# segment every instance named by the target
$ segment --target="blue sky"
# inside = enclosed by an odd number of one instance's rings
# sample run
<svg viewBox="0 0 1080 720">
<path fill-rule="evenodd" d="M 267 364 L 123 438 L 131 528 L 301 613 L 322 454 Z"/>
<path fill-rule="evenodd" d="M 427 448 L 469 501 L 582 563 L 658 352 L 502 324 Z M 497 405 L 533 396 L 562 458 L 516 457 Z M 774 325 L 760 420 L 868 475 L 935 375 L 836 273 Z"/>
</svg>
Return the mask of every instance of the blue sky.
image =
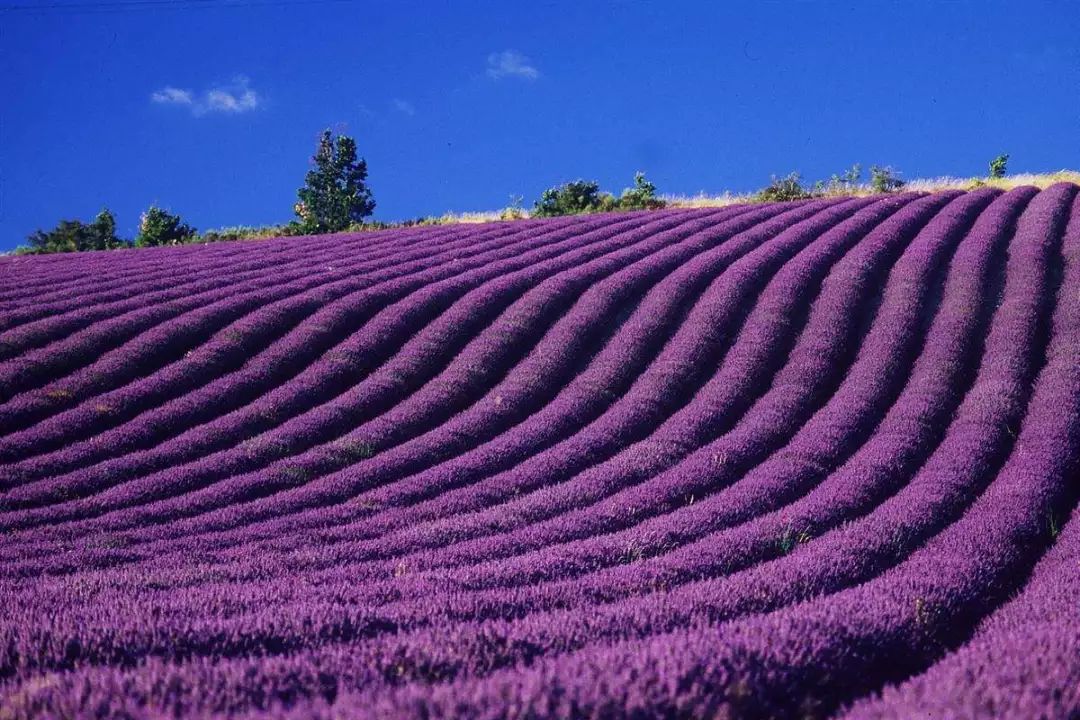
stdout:
<svg viewBox="0 0 1080 720">
<path fill-rule="evenodd" d="M 738 6 L 714 2 L 369 2 L 340 0 L 178 0 L 170 7 L 157 0 L 0 0 L 0 63 L 0 250 L 21 243 L 28 233 L 68 217 L 88 219 L 105 204 L 117 213 L 122 234 L 133 235 L 140 211 L 152 203 L 173 209 L 199 228 L 287 221 L 320 129 L 330 127 L 354 135 L 369 165 L 379 220 L 506 206 L 511 193 L 532 201 L 545 187 L 579 177 L 598 179 L 606 189 L 621 191 L 641 169 L 665 192 L 751 190 L 792 169 L 813 180 L 857 163 L 894 165 L 907 177 L 984 174 L 989 158 L 1009 151 L 1011 173 L 1080 167 L 1080 8 L 1074 3 L 750 3 Z"/>
</svg>

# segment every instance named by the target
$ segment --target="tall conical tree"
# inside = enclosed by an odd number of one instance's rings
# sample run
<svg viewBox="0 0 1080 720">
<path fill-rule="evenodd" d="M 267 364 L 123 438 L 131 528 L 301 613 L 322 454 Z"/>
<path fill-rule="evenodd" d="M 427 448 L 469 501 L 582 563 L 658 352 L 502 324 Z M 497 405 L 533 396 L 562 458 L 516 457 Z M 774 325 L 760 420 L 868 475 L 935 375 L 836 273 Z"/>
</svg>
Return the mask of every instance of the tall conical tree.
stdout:
<svg viewBox="0 0 1080 720">
<path fill-rule="evenodd" d="M 331 130 L 327 129 L 321 135 L 315 154 L 312 159 L 314 166 L 306 175 L 304 187 L 298 190 L 299 201 L 294 208 L 299 220 L 298 224 L 300 231 L 313 234 L 339 232 L 371 215 L 375 207 L 373 196 L 366 183 L 367 175 L 367 165 L 365 160 L 357 157 L 357 147 L 354 139 L 345 135 L 334 136 Z"/>
<path fill-rule="evenodd" d="M 105 250 L 123 247 L 127 244 L 116 235 L 116 218 L 108 208 L 103 208 L 98 214 L 90 225 L 90 249 L 99 250 Z"/>
</svg>

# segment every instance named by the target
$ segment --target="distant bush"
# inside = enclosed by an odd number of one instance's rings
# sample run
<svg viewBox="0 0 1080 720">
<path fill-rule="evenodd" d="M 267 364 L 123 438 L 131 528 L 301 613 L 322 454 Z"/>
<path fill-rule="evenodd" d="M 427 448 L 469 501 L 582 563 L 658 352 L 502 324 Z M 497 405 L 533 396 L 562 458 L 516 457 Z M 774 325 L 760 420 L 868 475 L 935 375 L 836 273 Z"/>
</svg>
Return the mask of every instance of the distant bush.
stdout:
<svg viewBox="0 0 1080 720">
<path fill-rule="evenodd" d="M 91 223 L 84 223 L 78 220 L 62 220 L 53 230 L 47 231 L 38 230 L 27 237 L 27 245 L 15 250 L 19 254 L 36 254 L 93 250 L 106 250 L 126 247 L 131 244 L 116 235 L 116 221 L 112 213 L 106 208 L 101 211 Z"/>
<path fill-rule="evenodd" d="M 804 187 L 800 173 L 793 172 L 783 177 L 773 176 L 770 184 L 753 195 L 754 200 L 762 202 L 777 202 L 799 200 L 827 196 L 847 196 L 865 193 L 866 186 L 861 183 L 862 175 L 861 164 L 855 163 L 847 170 L 839 174 L 833 174 L 829 180 L 818 180 L 810 187 Z M 873 192 L 886 193 L 896 191 L 906 184 L 891 167 L 871 166 L 869 187 Z"/>
<path fill-rule="evenodd" d="M 639 171 L 634 175 L 634 187 L 625 189 L 619 199 L 618 204 L 619 209 L 631 210 L 638 209 L 658 209 L 665 206 L 665 202 L 656 195 L 656 185 L 647 180 L 644 173 Z"/>
<path fill-rule="evenodd" d="M 262 227 L 239 226 L 220 228 L 208 230 L 196 237 L 191 238 L 191 242 L 203 242 L 207 243 L 236 241 L 288 236 L 292 234 L 289 225 L 271 225 Z"/>
<path fill-rule="evenodd" d="M 181 217 L 156 206 L 152 206 L 141 215 L 138 235 L 135 240 L 135 247 L 146 247 L 184 244 L 197 239 L 198 235 L 196 229 L 182 221 Z"/>
<path fill-rule="evenodd" d="M 989 162 L 989 178 L 998 179 L 1005 177 L 1007 170 L 1007 163 L 1009 159 L 1009 154 L 1001 154 Z"/>
<path fill-rule="evenodd" d="M 664 201 L 657 196 L 655 185 L 647 180 L 644 173 L 636 172 L 634 180 L 634 186 L 623 191 L 622 195 L 618 198 L 611 194 L 600 190 L 598 181 L 578 180 L 545 190 L 536 202 L 532 213 L 532 217 L 548 217 L 620 210 L 655 209 L 664 207 Z"/>
<path fill-rule="evenodd" d="M 828 181 L 818 181 L 814 184 L 813 193 L 817 195 L 845 195 L 857 192 L 860 188 L 861 174 L 861 164 L 855 163 L 847 170 L 839 174 L 833 174 Z"/>
<path fill-rule="evenodd" d="M 889 166 L 875 166 L 871 167 L 870 185 L 874 192 L 879 193 L 885 193 L 897 191 L 905 185 L 905 182 L 898 177 L 899 173 Z"/>
<path fill-rule="evenodd" d="M 609 193 L 602 193 L 599 188 L 599 183 L 595 181 L 577 180 L 544 191 L 534 205 L 533 217 L 551 217 L 601 211 L 606 208 L 614 210 L 615 200 Z"/>
<path fill-rule="evenodd" d="M 800 172 L 793 172 L 786 176 L 781 178 L 773 176 L 769 185 L 756 193 L 755 199 L 764 202 L 783 202 L 809 198 L 814 195 L 802 185 Z"/>
</svg>

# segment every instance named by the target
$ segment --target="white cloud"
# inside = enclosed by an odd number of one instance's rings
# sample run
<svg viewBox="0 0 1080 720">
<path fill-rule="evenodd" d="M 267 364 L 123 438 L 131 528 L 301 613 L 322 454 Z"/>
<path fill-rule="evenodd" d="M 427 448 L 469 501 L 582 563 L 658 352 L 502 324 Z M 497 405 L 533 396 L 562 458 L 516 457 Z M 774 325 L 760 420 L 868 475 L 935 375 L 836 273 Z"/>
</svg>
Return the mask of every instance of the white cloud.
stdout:
<svg viewBox="0 0 1080 720">
<path fill-rule="evenodd" d="M 192 105 L 193 101 L 192 95 L 190 91 L 184 90 L 169 86 L 167 86 L 151 94 L 151 98 L 152 102 L 162 104 Z"/>
<path fill-rule="evenodd" d="M 415 107 L 409 102 L 399 98 L 394 98 L 392 101 L 392 105 L 395 110 L 409 116 L 414 116 L 416 112 Z"/>
<path fill-rule="evenodd" d="M 490 54 L 487 59 L 487 74 L 490 78 L 497 80 L 508 77 L 516 77 L 528 80 L 536 80 L 541 74 L 527 57 L 513 50 L 504 51 Z"/>
<path fill-rule="evenodd" d="M 209 114 L 238 114 L 254 110 L 263 102 L 261 96 L 251 88 L 249 79 L 242 75 L 237 75 L 228 83 L 214 86 L 200 93 L 196 93 L 190 90 L 167 86 L 151 94 L 151 101 L 158 104 L 176 105 L 187 107 L 195 117 L 199 117 Z"/>
</svg>

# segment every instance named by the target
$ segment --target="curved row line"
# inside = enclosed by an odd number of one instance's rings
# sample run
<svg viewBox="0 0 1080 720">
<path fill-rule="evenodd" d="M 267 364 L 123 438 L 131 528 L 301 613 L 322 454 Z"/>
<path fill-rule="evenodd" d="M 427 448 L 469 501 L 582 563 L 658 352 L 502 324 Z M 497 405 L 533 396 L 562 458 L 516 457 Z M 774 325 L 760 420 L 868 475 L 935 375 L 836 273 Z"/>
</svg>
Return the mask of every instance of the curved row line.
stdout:
<svg viewBox="0 0 1080 720">
<path fill-rule="evenodd" d="M 122 386 L 107 394 L 91 398 L 78 407 L 53 417 L 50 422 L 25 429 L 11 441 L 6 452 L 18 456 L 46 443 L 71 442 L 90 428 L 100 430 L 153 407 L 153 399 L 168 400 L 180 393 L 178 383 L 218 383 L 213 398 L 222 403 L 229 397 L 220 388 L 236 389 L 240 384 L 227 370 L 238 364 L 241 372 L 260 374 L 255 380 L 264 388 L 274 375 L 308 357 L 314 359 L 341 339 L 335 333 L 348 331 L 379 310 L 380 304 L 410 294 L 430 283 L 467 274 L 493 260 L 511 260 L 531 245 L 557 240 L 572 244 L 576 232 L 573 225 L 554 228 L 538 237 L 506 236 L 505 230 L 486 243 L 469 243 L 464 250 L 452 244 L 434 255 L 421 249 L 411 263 L 394 265 L 375 275 L 355 275 L 346 267 L 341 279 L 263 308 L 216 333 L 212 341 L 149 376 L 125 377 L 124 349 L 113 354 L 120 365 L 111 376 L 101 375 L 109 369 L 96 362 L 87 372 L 100 383 L 106 380 Z M 110 409 L 107 416 L 94 421 L 93 411 L 104 402 Z M 198 327 L 197 318 L 183 318 L 183 327 Z M 63 382 L 64 389 L 73 394 L 70 377 Z M 445 267 L 430 268 L 431 263 L 443 259 Z M 314 313 L 303 322 L 305 313 Z"/>
<path fill-rule="evenodd" d="M 682 395 L 669 392 L 673 378 L 677 383 L 685 370 L 696 371 L 696 366 L 685 364 L 699 352 L 702 345 L 718 344 L 722 352 L 730 343 L 731 324 L 739 325 L 747 308 L 744 302 L 753 298 L 766 284 L 773 271 L 817 236 L 865 206 L 870 214 L 888 212 L 909 199 L 903 197 L 892 203 L 853 201 L 824 211 L 804 223 L 800 223 L 733 263 L 690 312 L 679 333 L 670 340 L 652 366 L 657 372 L 647 372 L 586 432 L 579 432 L 564 441 L 586 452 L 556 446 L 547 452 L 531 457 L 527 462 L 546 462 L 545 468 L 519 466 L 509 472 L 530 474 L 530 478 L 542 477 L 547 484 L 555 482 L 561 473 L 551 462 L 580 464 L 583 460 L 589 464 L 605 447 L 613 450 L 621 446 L 621 437 L 628 431 L 648 432 L 648 426 L 640 427 L 641 421 L 650 417 L 657 402 L 668 403 Z M 418 446 L 429 454 L 448 440 L 462 447 L 475 437 L 446 426 L 386 453 L 381 453 L 354 468 L 314 480 L 297 489 L 268 498 L 266 502 L 214 511 L 208 518 L 197 518 L 196 530 L 220 530 L 262 518 L 280 521 L 284 513 L 311 508 L 323 509 L 335 498 L 346 499 L 355 494 L 355 489 L 383 484 L 387 475 L 391 479 L 418 469 L 412 460 Z M 224 514 L 231 515 L 224 523 L 213 518 Z M 561 471 L 571 477 L 574 464 Z M 473 412 L 487 413 L 486 408 L 478 407 Z M 663 390 L 657 392 L 656 383 L 662 383 Z M 661 405 L 662 419 L 668 414 Z M 641 396 L 647 392 L 651 403 Z M 861 220 L 869 224 L 864 214 Z M 689 338 L 694 344 L 684 344 Z"/>
<path fill-rule="evenodd" d="M 93 291 L 108 283 L 112 287 L 123 287 L 119 283 L 152 276 L 169 268 L 189 271 L 219 264 L 226 266 L 236 258 L 267 257 L 296 251 L 319 252 L 339 246 L 342 241 L 357 242 L 365 251 L 418 240 L 423 241 L 446 235 L 468 235 L 484 231 L 466 226 L 443 226 L 438 228 L 404 228 L 374 233 L 366 232 L 319 236 L 277 238 L 270 242 L 244 242 L 82 253 L 10 258 L 2 267 L 0 298 L 23 297 L 23 303 L 32 301 L 36 293 L 66 291 L 70 293 L 83 290 Z M 514 224 L 517 230 L 538 230 L 545 224 L 535 220 L 525 220 Z"/>
<path fill-rule="evenodd" d="M 0 421 L 5 429 L 46 416 L 52 408 L 67 408 L 85 395 L 94 395 L 131 380 L 132 370 L 144 375 L 183 354 L 195 341 L 177 343 L 173 335 L 203 331 L 200 316 L 219 311 L 229 322 L 236 320 L 236 313 L 229 315 L 230 306 L 237 304 L 226 294 L 213 298 L 218 304 L 205 306 L 206 298 L 188 297 L 94 325 L 87 330 L 0 364 L 0 382 L 4 387 L 5 404 L 0 406 Z M 421 252 L 412 257 L 413 263 L 391 263 L 381 274 L 353 277 L 349 265 L 326 278 L 315 277 L 296 281 L 296 287 L 286 286 L 285 293 L 297 294 L 297 300 L 285 300 L 282 308 L 267 304 L 279 299 L 272 292 L 257 298 L 264 306 L 257 314 L 268 315 L 276 310 L 280 324 L 268 326 L 264 332 L 280 333 L 302 318 L 305 308 L 310 312 L 358 287 L 422 272 L 430 253 Z M 245 339 L 243 324 L 235 332 L 220 332 L 238 346 Z M 495 252 L 508 242 L 497 239 L 480 244 L 480 249 Z M 151 339 L 138 333 L 152 328 L 158 330 Z M 499 234 L 512 239 L 518 236 L 503 228 Z M 44 399 L 53 400 L 53 405 L 40 409 Z M 50 386 L 36 393 L 31 392 L 47 382 Z M 57 378 L 73 371 L 76 377 Z M 200 354 L 206 354 L 206 346 L 199 346 Z M 139 363 L 124 365 L 125 359 Z M 249 301 L 240 312 L 252 306 Z M 195 314 L 195 320 L 184 316 Z M 240 324 L 250 319 L 241 317 Z"/>
<path fill-rule="evenodd" d="M 175 267 L 178 259 L 197 259 L 200 263 L 227 262 L 231 258 L 247 254 L 248 248 L 238 245 L 234 247 L 187 246 L 156 251 L 118 251 L 82 253 L 65 257 L 59 255 L 13 258 L 6 261 L 0 278 L 4 282 L 0 295 L 7 309 L 20 307 L 32 301 L 36 294 L 57 292 L 61 290 L 72 292 L 100 287 L 101 284 L 139 277 L 144 273 L 154 273 L 171 265 Z"/>
<path fill-rule="evenodd" d="M 27 301 L 17 306 L 11 302 L 0 326 L 5 330 L 37 318 L 78 309 L 80 299 L 86 299 L 83 308 L 92 309 L 87 303 L 97 305 L 124 299 L 161 289 L 163 284 L 178 284 L 217 268 L 226 276 L 246 267 L 262 264 L 271 258 L 278 262 L 297 257 L 327 257 L 327 251 L 342 246 L 378 256 L 431 238 L 419 232 L 408 234 L 400 233 L 384 238 L 372 238 L 361 235 L 342 236 L 335 244 L 315 243 L 276 244 L 255 248 L 207 263 L 178 262 L 176 257 L 160 256 L 159 263 L 126 268 L 122 264 L 104 263 L 93 280 L 82 283 L 65 283 L 66 273 L 59 273 L 51 277 L 46 288 L 37 288 L 32 302 Z M 448 227 L 444 233 L 451 234 Z"/>
<path fill-rule="evenodd" d="M 467 338 L 470 326 L 485 325 L 505 302 L 513 300 L 519 291 L 537 277 L 544 278 L 550 273 L 564 271 L 577 267 L 574 271 L 583 275 L 582 283 L 589 280 L 583 268 L 599 266 L 613 266 L 623 261 L 622 254 L 648 252 L 649 239 L 658 228 L 653 224 L 620 236 L 606 246 L 602 242 L 596 249 L 586 246 L 571 252 L 553 257 L 547 261 L 528 265 L 516 273 L 502 274 L 498 282 L 483 286 L 466 296 L 466 301 L 455 306 L 463 311 L 456 313 L 452 310 L 441 316 L 434 326 L 428 328 L 437 339 L 444 339 L 448 332 L 463 331 Z M 432 315 L 432 305 L 438 306 L 436 292 L 454 299 L 448 291 L 459 292 L 453 285 L 441 288 L 436 285 L 410 301 L 415 309 L 394 307 L 394 312 L 379 314 L 356 335 L 359 340 L 359 347 L 349 349 L 352 353 L 378 356 L 379 342 L 383 348 L 393 347 L 403 331 L 409 329 L 408 319 L 415 317 L 423 323 Z M 411 343 L 435 345 L 421 334 L 412 338 Z M 441 340 L 442 356 L 450 356 L 454 348 L 453 344 L 446 350 L 447 341 Z M 380 378 L 378 371 L 365 380 L 377 386 Z M 402 372 L 391 369 L 385 374 L 400 379 Z M 387 317 L 391 325 L 387 327 L 379 325 L 379 317 Z M 199 476 L 188 473 L 187 482 L 195 482 Z M 365 396 L 365 400 L 377 405 L 377 400 Z M 641 249 L 633 249 L 643 242 L 647 245 Z M 151 483 L 156 479 L 150 478 L 142 484 Z M 518 261 L 523 264 L 530 258 Z"/>
<path fill-rule="evenodd" d="M 50 436 L 47 427 L 35 426 L 9 440 L 9 444 L 0 446 L 3 457 L 15 457 L 17 452 L 28 453 L 36 449 L 40 452 L 40 446 L 51 441 L 54 445 L 60 441 L 69 441 L 74 438 L 69 434 L 64 436 L 65 427 L 73 423 L 78 424 L 78 418 L 72 418 L 69 413 L 54 418 L 52 423 L 55 427 Z M 148 418 L 137 417 L 121 426 L 112 428 L 124 437 L 130 438 L 140 430 L 143 431 L 137 438 L 138 443 L 145 445 L 161 439 L 147 434 L 145 427 Z M 28 467 L 22 471 L 24 475 L 30 475 L 55 474 L 63 471 L 63 464 L 49 463 L 49 458 L 38 458 L 27 460 Z M 118 393 L 108 396 L 113 404 L 123 403 L 129 405 L 139 403 L 139 395 L 132 396 L 138 389 L 128 388 L 123 392 L 119 394 L 119 398 L 115 397 Z M 434 260 L 438 260 L 438 255 L 431 257 L 429 247 L 420 247 L 418 253 L 412 256 L 407 256 L 406 259 L 417 260 L 415 268 L 422 268 Z M 355 311 L 354 300 L 342 303 L 343 297 L 339 302 L 339 307 L 335 309 L 337 314 L 344 314 Z M 359 286 L 360 290 L 370 295 L 379 288 L 386 286 L 386 282 L 371 285 L 367 282 Z M 458 250 L 468 245 L 463 244 L 446 247 L 449 253 L 448 258 L 460 260 L 461 256 L 454 254 Z M 182 417 L 175 417 L 167 420 L 167 424 L 174 424 L 180 426 L 186 420 Z M 189 376 L 193 372 L 198 373 L 198 367 L 192 368 L 182 365 L 178 368 Z M 157 376 L 152 376 L 145 381 L 152 381 L 158 385 L 162 384 L 162 380 Z M 344 275 L 351 276 L 356 274 L 354 269 L 347 266 Z M 265 324 L 273 321 L 272 315 L 260 322 Z M 549 235 L 548 240 L 559 240 L 559 235 Z M 257 354 L 255 358 L 248 356 L 248 362 L 257 362 Z M 43 467 L 36 467 L 34 462 L 45 463 Z M 388 275 L 389 281 L 395 280 L 395 275 Z M 207 383 L 215 379 L 212 375 L 207 378 Z M 70 452 L 72 448 L 66 447 L 64 452 Z M 248 318 L 248 324 L 252 324 L 252 318 Z M 138 411 L 140 406 L 136 405 L 134 412 Z M 18 445 L 18 439 L 22 439 L 22 445 Z M 140 423 L 133 427 L 133 421 Z M 393 267 L 395 263 L 391 262 L 389 267 Z M 266 360 L 260 364 L 267 365 Z M 235 331 L 242 329 L 233 327 Z M 130 445 L 119 449 L 127 449 Z M 148 409 L 154 409 L 151 404 Z M 119 439 L 113 437 L 108 440 Z M 99 426 L 98 431 L 104 428 Z M 475 246 L 476 242 L 470 244 Z"/>
<path fill-rule="evenodd" d="M 213 287 L 258 278 L 270 267 L 276 270 L 268 279 L 278 284 L 284 281 L 282 274 L 299 267 L 309 273 L 332 271 L 334 263 L 341 260 L 341 251 L 362 254 L 365 265 L 378 266 L 373 260 L 398 261 L 406 248 L 413 247 L 425 236 L 417 235 L 411 239 L 404 237 L 390 242 L 366 243 L 363 238 L 343 238 L 340 247 L 319 250 L 297 246 L 288 251 L 282 250 L 272 253 L 249 253 L 242 255 L 234 262 L 192 267 L 172 264 L 152 274 L 141 273 L 110 283 L 96 283 L 89 293 L 65 289 L 39 295 L 33 303 L 22 309 L 4 313 L 0 335 L 0 358 L 6 359 L 55 339 L 64 337 L 102 318 L 114 318 L 129 311 L 171 300 L 198 291 L 199 287 Z"/>
</svg>

